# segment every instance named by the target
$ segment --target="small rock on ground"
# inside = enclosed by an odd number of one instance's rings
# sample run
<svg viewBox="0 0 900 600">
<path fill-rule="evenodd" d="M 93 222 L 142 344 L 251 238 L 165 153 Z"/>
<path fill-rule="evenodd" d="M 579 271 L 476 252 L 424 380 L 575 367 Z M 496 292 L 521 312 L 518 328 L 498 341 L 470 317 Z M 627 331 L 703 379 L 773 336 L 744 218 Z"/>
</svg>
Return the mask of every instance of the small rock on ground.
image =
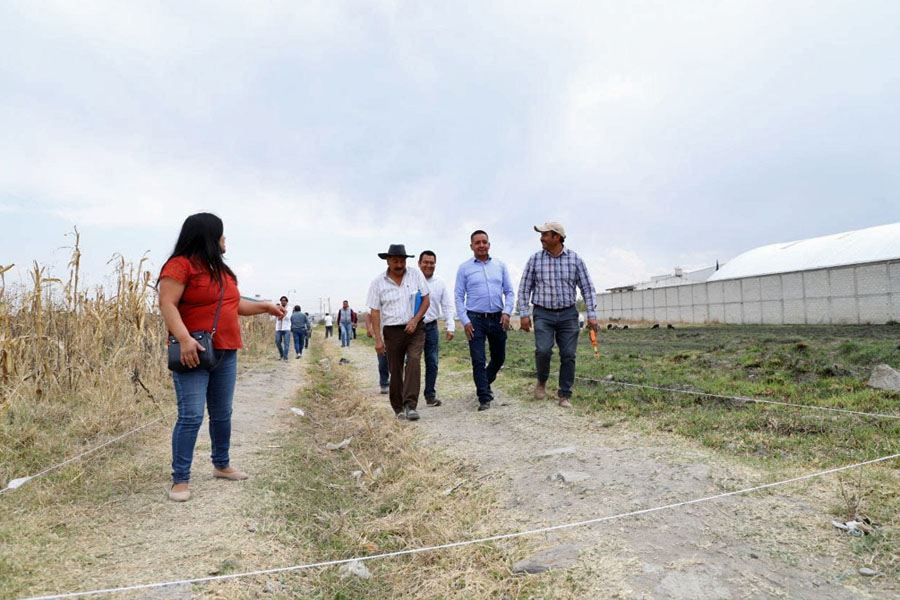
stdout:
<svg viewBox="0 0 900 600">
<path fill-rule="evenodd" d="M 550 569 L 559 569 L 566 568 L 575 564 L 578 558 L 578 550 L 574 545 L 566 544 L 554 548 L 536 553 L 514 564 L 512 568 L 513 572 L 518 573 L 536 574 L 544 572 Z"/>
<path fill-rule="evenodd" d="M 900 373 L 889 366 L 885 364 L 879 364 L 874 369 L 867 384 L 872 388 L 896 391 L 900 391 Z"/>
<path fill-rule="evenodd" d="M 863 576 L 872 577 L 879 574 L 878 573 L 878 572 L 872 569 L 865 567 L 863 567 L 859 569 L 859 574 Z"/>
<path fill-rule="evenodd" d="M 571 454 L 576 452 L 576 447 L 563 447 L 561 448 L 557 448 L 540 452 L 535 455 L 537 457 L 546 457 L 558 455 L 563 454 Z"/>
<path fill-rule="evenodd" d="M 366 580 L 370 579 L 371 575 L 368 569 L 362 562 L 356 560 L 343 564 L 339 569 L 340 578 L 346 578 L 351 576 L 355 576 Z"/>
<path fill-rule="evenodd" d="M 342 449 L 348 446 L 353 438 L 347 438 L 338 443 L 326 443 L 325 447 L 329 450 L 335 450 Z"/>
<path fill-rule="evenodd" d="M 565 483 L 572 483 L 586 480 L 591 477 L 586 473 L 573 471 L 561 471 L 553 474 L 548 478 L 552 481 L 557 481 Z"/>
</svg>

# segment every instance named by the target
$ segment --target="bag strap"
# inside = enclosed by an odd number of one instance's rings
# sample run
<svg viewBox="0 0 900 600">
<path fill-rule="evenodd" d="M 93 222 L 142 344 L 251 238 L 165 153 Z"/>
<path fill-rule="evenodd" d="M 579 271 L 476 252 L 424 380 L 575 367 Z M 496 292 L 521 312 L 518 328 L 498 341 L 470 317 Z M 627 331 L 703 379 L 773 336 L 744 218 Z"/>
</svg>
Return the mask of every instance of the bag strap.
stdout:
<svg viewBox="0 0 900 600">
<path fill-rule="evenodd" d="M 221 289 L 220 296 L 211 332 L 211 337 L 214 337 L 215 333 L 217 329 L 217 325 L 219 318 L 220 312 L 223 302 L 224 297 L 225 279 L 223 274 L 223 279 L 220 285 Z"/>
</svg>

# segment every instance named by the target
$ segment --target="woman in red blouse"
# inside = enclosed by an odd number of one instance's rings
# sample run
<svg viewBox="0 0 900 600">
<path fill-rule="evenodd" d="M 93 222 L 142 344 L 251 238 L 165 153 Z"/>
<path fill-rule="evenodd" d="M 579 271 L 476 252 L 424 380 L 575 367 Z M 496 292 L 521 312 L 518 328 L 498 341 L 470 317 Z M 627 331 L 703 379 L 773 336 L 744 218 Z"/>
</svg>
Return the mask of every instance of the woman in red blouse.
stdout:
<svg viewBox="0 0 900 600">
<path fill-rule="evenodd" d="M 245 480 L 249 475 L 230 466 L 229 457 L 232 405 L 237 369 L 237 351 L 242 345 L 238 314 L 246 316 L 267 313 L 282 319 L 287 311 L 273 303 L 255 302 L 241 298 L 234 273 L 224 262 L 222 257 L 226 250 L 222 219 L 210 213 L 200 213 L 189 216 L 184 222 L 173 252 L 162 268 L 159 280 L 159 305 L 169 333 L 178 339 L 181 350 L 181 363 L 187 367 L 197 367 L 203 347 L 188 332 L 202 330 L 211 331 L 223 285 L 224 295 L 213 343 L 218 365 L 211 371 L 201 368 L 172 374 L 178 406 L 178 416 L 172 436 L 172 472 L 173 483 L 168 495 L 172 501 L 187 501 L 190 497 L 188 483 L 196 438 L 203 419 L 204 407 L 208 410 L 213 476 L 231 480 Z"/>
</svg>

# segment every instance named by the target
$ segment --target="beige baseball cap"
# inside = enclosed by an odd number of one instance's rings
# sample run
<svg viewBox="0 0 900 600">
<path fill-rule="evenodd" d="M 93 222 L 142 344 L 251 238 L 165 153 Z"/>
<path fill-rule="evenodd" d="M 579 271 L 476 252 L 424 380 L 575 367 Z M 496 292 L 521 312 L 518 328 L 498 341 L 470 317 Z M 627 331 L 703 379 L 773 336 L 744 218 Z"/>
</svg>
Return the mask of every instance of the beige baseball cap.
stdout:
<svg viewBox="0 0 900 600">
<path fill-rule="evenodd" d="M 561 224 L 557 222 L 547 222 L 540 226 L 534 226 L 535 231 L 540 232 L 544 232 L 551 231 L 555 232 L 561 236 L 566 238 L 565 229 Z"/>
</svg>

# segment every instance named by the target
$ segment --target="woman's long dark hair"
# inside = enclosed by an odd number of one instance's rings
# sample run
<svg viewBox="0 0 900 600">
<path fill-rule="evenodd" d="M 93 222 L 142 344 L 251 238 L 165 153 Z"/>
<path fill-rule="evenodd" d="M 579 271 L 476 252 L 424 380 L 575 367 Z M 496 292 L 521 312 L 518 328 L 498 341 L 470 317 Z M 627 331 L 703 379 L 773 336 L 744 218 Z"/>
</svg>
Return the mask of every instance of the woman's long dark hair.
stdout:
<svg viewBox="0 0 900 600">
<path fill-rule="evenodd" d="M 222 220 L 216 215 L 209 213 L 197 213 L 186 218 L 183 224 L 172 254 L 164 263 L 163 268 L 173 258 L 181 256 L 198 260 L 209 267 L 213 279 L 221 285 L 223 281 L 223 273 L 227 273 L 237 281 L 235 274 L 223 261 L 219 241 L 223 234 L 224 228 Z"/>
</svg>

